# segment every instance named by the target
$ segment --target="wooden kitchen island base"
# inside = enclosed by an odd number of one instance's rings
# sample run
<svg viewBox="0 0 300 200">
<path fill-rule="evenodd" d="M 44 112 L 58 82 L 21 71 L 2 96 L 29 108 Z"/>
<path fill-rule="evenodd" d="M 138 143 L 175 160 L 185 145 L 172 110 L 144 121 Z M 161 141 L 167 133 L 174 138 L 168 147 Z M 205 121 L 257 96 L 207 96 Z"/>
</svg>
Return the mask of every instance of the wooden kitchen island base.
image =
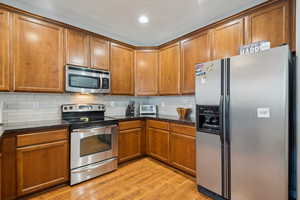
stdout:
<svg viewBox="0 0 300 200">
<path fill-rule="evenodd" d="M 31 200 L 77 200 L 81 199 L 90 200 L 94 199 L 101 200 L 160 200 L 209 200 L 209 198 L 197 192 L 195 181 L 191 178 L 180 173 L 150 158 L 145 158 L 122 166 L 116 171 L 92 180 L 80 184 L 72 187 L 68 186 L 31 198 Z"/>
</svg>

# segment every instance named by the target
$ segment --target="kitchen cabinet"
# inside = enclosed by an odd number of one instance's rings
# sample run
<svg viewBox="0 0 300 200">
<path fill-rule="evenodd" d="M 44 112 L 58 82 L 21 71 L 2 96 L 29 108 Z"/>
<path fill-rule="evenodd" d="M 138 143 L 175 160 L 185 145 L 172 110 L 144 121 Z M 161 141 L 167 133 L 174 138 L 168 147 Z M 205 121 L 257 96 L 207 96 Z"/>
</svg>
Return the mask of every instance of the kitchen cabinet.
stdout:
<svg viewBox="0 0 300 200">
<path fill-rule="evenodd" d="M 247 17 L 248 39 L 248 43 L 256 42 L 259 41 L 266 40 L 271 42 L 271 47 L 276 47 L 288 42 L 289 32 L 288 17 L 288 6 L 287 1 L 285 1 L 278 4 L 273 5 L 255 12 Z"/>
<path fill-rule="evenodd" d="M 196 148 L 195 129 L 194 127 L 176 124 L 172 124 L 171 126 L 170 141 L 170 163 L 177 168 L 178 168 L 190 174 L 195 176 L 196 174 Z"/>
<path fill-rule="evenodd" d="M 131 121 L 119 122 L 119 129 L 120 129 L 118 141 L 119 142 L 118 155 L 118 159 L 119 163 L 121 163 L 138 157 L 145 153 L 144 149 L 145 147 L 145 138 L 144 125 L 143 121 L 139 120 L 135 120 Z"/>
<path fill-rule="evenodd" d="M 141 142 L 142 128 L 135 128 L 137 129 L 132 129 L 121 131 L 120 130 L 119 139 L 119 155 L 118 153 L 119 158 L 119 162 L 123 162 L 137 157 L 141 155 Z"/>
<path fill-rule="evenodd" d="M 135 95 L 142 96 L 148 95 L 153 96 L 157 95 L 158 93 L 158 51 L 156 50 L 137 50 L 135 53 Z"/>
<path fill-rule="evenodd" d="M 63 28 L 57 25 L 33 18 L 17 14 L 13 14 L 13 52 L 12 52 L 14 76 L 14 90 L 17 91 L 40 92 L 63 92 L 64 89 L 63 84 L 63 69 L 64 65 L 63 52 Z"/>
<path fill-rule="evenodd" d="M 181 70 L 180 57 L 180 43 L 178 42 L 176 43 L 168 46 L 161 49 L 160 48 L 159 55 L 159 94 L 162 95 L 173 95 L 180 94 L 180 74 Z"/>
<path fill-rule="evenodd" d="M 68 141 L 66 140 L 61 141 L 24 147 L 17 149 L 17 168 L 18 196 L 21 196 L 27 194 L 59 184 L 67 181 L 69 176 L 68 171 L 68 163 L 67 159 L 68 155 Z"/>
<path fill-rule="evenodd" d="M 292 51 L 295 52 L 296 50 L 296 0 L 289 0 L 288 6 L 289 8 L 289 29 L 287 29 L 287 31 L 289 34 L 290 39 L 289 40 L 289 44 Z"/>
<path fill-rule="evenodd" d="M 195 176 L 196 172 L 196 141 L 195 137 L 196 131 L 194 126 L 180 124 L 178 123 L 170 123 L 165 121 L 155 120 L 147 120 L 147 154 L 174 167 L 192 175 Z"/>
<path fill-rule="evenodd" d="M 65 41 L 66 59 L 66 63 L 68 64 L 82 66 L 86 67 L 90 67 L 90 51 L 89 40 L 89 36 L 86 32 L 70 29 L 65 29 Z"/>
<path fill-rule="evenodd" d="M 150 155 L 160 160 L 168 163 L 169 161 L 169 131 L 164 130 L 155 128 L 148 128 L 148 150 Z"/>
<path fill-rule="evenodd" d="M 17 167 L 16 174 L 17 172 L 17 196 L 22 196 L 37 191 L 51 187 L 58 184 L 67 182 L 69 178 L 69 144 L 67 133 L 68 135 L 67 129 L 61 130 L 49 131 L 33 133 L 22 135 L 17 135 L 17 147 L 16 151 Z M 56 136 L 53 134 L 59 134 Z M 56 137 L 51 137 L 53 135 Z"/>
<path fill-rule="evenodd" d="M 111 45 L 111 86 L 112 94 L 117 95 L 134 95 L 134 50 L 130 48 L 120 45 L 113 43 Z"/>
<path fill-rule="evenodd" d="M 9 86 L 10 79 L 9 72 L 9 61 L 10 57 L 9 53 L 10 49 L 10 34 L 9 29 L 10 25 L 9 20 L 9 12 L 4 10 L 0 9 L 0 91 L 7 91 L 10 89 Z"/>
<path fill-rule="evenodd" d="M 206 32 L 200 33 L 200 34 L 190 38 L 181 41 L 181 59 L 182 63 L 181 82 L 181 93 L 184 94 L 193 94 L 195 91 L 195 64 L 209 61 L 211 57 L 211 52 L 210 35 L 209 31 L 204 31 Z"/>
<path fill-rule="evenodd" d="M 219 59 L 227 57 L 238 55 L 240 46 L 244 44 L 244 18 L 232 21 L 231 21 L 225 24 L 221 25 L 217 27 L 212 30 L 212 43 L 213 55 L 213 59 Z"/>
<path fill-rule="evenodd" d="M 98 69 L 109 70 L 109 41 L 104 40 L 96 37 L 91 37 L 90 40 L 90 44 L 91 62 L 91 67 Z"/>
</svg>

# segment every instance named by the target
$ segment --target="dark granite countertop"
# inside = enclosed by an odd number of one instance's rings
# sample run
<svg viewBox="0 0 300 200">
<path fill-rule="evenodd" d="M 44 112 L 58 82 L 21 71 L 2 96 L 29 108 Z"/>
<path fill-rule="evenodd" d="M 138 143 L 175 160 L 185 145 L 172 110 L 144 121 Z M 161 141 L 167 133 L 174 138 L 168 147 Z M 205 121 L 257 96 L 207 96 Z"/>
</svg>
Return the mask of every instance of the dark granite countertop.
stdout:
<svg viewBox="0 0 300 200">
<path fill-rule="evenodd" d="M 1 125 L 0 126 L 0 137 L 5 135 L 14 135 L 22 133 L 38 131 L 43 130 L 48 130 L 52 129 L 65 128 L 69 127 L 70 124 L 66 121 L 62 120 L 54 120 L 52 121 L 33 121 L 27 122 L 9 123 Z M 108 117 L 121 121 L 135 120 L 150 119 L 161 120 L 171 122 L 179 123 L 193 126 L 195 125 L 195 121 L 191 119 L 179 119 L 178 117 L 174 116 L 161 115 L 151 116 L 134 116 L 130 117 L 123 115 L 110 115 L 112 116 L 108 116 Z"/>
<path fill-rule="evenodd" d="M 66 121 L 62 120 L 47 120 L 42 121 L 31 121 L 25 122 L 9 123 L 1 125 L 0 126 L 0 136 L 2 136 L 4 134 L 15 134 L 27 132 L 38 131 L 42 129 L 44 130 L 51 129 L 67 128 L 69 125 L 70 124 Z"/>
<path fill-rule="evenodd" d="M 146 116 L 142 116 L 138 115 L 129 117 L 130 116 L 120 115 L 113 115 L 109 116 L 109 117 L 117 119 L 120 121 L 134 120 L 143 119 L 152 119 L 165 121 L 179 123 L 194 126 L 195 124 L 195 120 L 191 119 L 180 119 L 179 117 L 175 116 L 162 115 Z"/>
</svg>

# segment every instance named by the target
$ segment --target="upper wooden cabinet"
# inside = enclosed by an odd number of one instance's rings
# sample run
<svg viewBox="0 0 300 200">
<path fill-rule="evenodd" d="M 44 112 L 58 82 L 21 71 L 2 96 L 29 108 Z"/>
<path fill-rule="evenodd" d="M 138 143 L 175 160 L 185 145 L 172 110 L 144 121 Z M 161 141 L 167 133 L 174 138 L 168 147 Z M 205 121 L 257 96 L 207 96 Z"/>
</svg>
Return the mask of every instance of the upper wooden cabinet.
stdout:
<svg viewBox="0 0 300 200">
<path fill-rule="evenodd" d="M 9 56 L 10 48 L 9 44 L 10 40 L 9 34 L 9 12 L 8 12 L 4 10 L 0 9 L 0 91 L 8 91 L 9 89 L 9 83 L 10 79 L 9 72 Z"/>
<path fill-rule="evenodd" d="M 139 50 L 135 52 L 135 94 L 140 96 L 145 95 L 157 95 L 158 93 L 158 51 L 154 50 Z"/>
<path fill-rule="evenodd" d="M 63 28 L 57 25 L 33 18 L 21 15 L 15 14 L 13 16 L 13 58 L 14 82 L 14 87 L 15 91 L 46 92 L 63 92 L 63 69 L 64 63 L 63 54 Z"/>
<path fill-rule="evenodd" d="M 184 94 L 191 94 L 195 92 L 195 64 L 209 61 L 211 57 L 211 52 L 210 35 L 208 31 L 206 32 L 200 33 L 200 34 L 196 36 L 182 41 L 181 44 L 181 59 L 182 63 L 181 82 L 181 93 Z"/>
<path fill-rule="evenodd" d="M 248 37 L 247 42 L 250 43 L 265 40 L 271 41 L 271 47 L 275 47 L 283 44 L 288 42 L 289 33 L 288 18 L 288 6 L 287 1 L 282 2 L 284 3 L 277 4 L 255 12 L 248 17 L 247 18 L 246 22 L 248 30 Z"/>
<path fill-rule="evenodd" d="M 239 49 L 244 43 L 244 19 L 238 19 L 225 24 L 215 28 L 212 32 L 212 43 L 213 55 L 213 59 L 217 59 L 234 56 L 238 54 L 239 53 Z"/>
<path fill-rule="evenodd" d="M 69 64 L 88 67 L 90 66 L 90 56 L 89 39 L 89 35 L 84 32 L 79 31 L 70 29 L 65 29 L 65 38 L 66 58 L 66 63 Z"/>
<path fill-rule="evenodd" d="M 109 69 L 109 42 L 105 40 L 99 38 L 93 37 L 90 38 L 91 58 L 91 67 L 98 69 L 110 70 Z"/>
<path fill-rule="evenodd" d="M 111 46 L 111 70 L 112 94 L 119 95 L 133 95 L 134 93 L 134 50 L 127 47 L 112 43 Z"/>
<path fill-rule="evenodd" d="M 164 95 L 173 95 L 180 94 L 180 73 L 181 69 L 180 58 L 180 43 L 175 43 L 160 50 L 159 55 L 159 94 Z"/>
</svg>

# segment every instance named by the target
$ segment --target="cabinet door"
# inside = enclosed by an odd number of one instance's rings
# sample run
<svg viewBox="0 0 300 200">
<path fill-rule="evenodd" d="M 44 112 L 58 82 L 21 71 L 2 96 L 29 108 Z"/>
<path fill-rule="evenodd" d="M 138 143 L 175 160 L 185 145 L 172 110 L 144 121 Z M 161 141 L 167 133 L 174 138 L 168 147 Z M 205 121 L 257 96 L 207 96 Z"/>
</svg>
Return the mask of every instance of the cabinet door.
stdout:
<svg viewBox="0 0 300 200">
<path fill-rule="evenodd" d="M 179 42 L 174 44 L 166 47 L 160 50 L 159 55 L 159 94 L 166 95 L 171 95 L 180 94 L 180 46 Z"/>
<path fill-rule="evenodd" d="M 142 130 L 141 128 L 137 128 L 135 129 L 130 129 L 128 130 L 120 131 L 119 138 L 119 155 L 118 153 L 119 158 L 119 162 L 123 162 L 132 159 L 141 155 L 141 140 Z"/>
<path fill-rule="evenodd" d="M 247 18 L 248 28 L 249 33 L 248 34 L 248 43 L 256 42 L 258 41 L 267 40 L 271 42 L 271 47 L 276 47 L 288 42 L 288 17 L 287 2 L 283 2 L 274 6 L 268 7 L 266 9 L 260 10 L 254 13 Z"/>
<path fill-rule="evenodd" d="M 9 33 L 9 12 L 8 12 L 4 10 L 0 9 L 0 91 L 8 91 L 9 89 L 9 63 L 9 54 L 10 48 L 9 44 L 10 40 Z"/>
<path fill-rule="evenodd" d="M 196 164 L 195 159 L 196 161 L 196 156 L 195 137 L 174 133 L 172 132 L 170 135 L 170 161 L 172 165 L 193 175 L 195 175 Z"/>
<path fill-rule="evenodd" d="M 210 37 L 209 32 L 205 32 L 198 35 L 196 36 L 182 41 L 181 44 L 181 59 L 182 63 L 181 84 L 181 93 L 184 94 L 193 94 L 195 91 L 195 64 L 209 61 L 211 57 L 210 46 L 211 48 L 210 41 Z"/>
<path fill-rule="evenodd" d="M 240 46 L 244 45 L 244 19 L 239 19 L 220 26 L 214 29 L 212 33 L 212 39 L 213 59 L 217 59 L 234 56 L 238 54 Z"/>
<path fill-rule="evenodd" d="M 13 19 L 14 23 L 13 30 L 13 57 L 14 79 L 15 83 L 14 86 L 16 91 L 59 92 L 63 92 L 63 67 L 64 63 L 63 58 L 63 28 L 59 26 L 43 21 L 20 15 L 15 14 Z"/>
<path fill-rule="evenodd" d="M 158 51 L 152 50 L 141 50 L 135 52 L 135 94 L 138 95 L 157 95 L 158 93 Z"/>
<path fill-rule="evenodd" d="M 132 49 L 116 44 L 111 44 L 111 70 L 112 94 L 121 95 L 133 95 L 134 93 L 134 52 Z"/>
<path fill-rule="evenodd" d="M 167 131 L 162 130 L 158 129 L 150 128 L 148 130 L 148 140 L 149 138 L 148 145 L 149 145 L 148 150 L 151 156 L 156 157 L 156 158 L 166 162 L 170 161 L 169 160 L 169 132 Z"/>
<path fill-rule="evenodd" d="M 109 70 L 109 42 L 105 40 L 100 39 L 95 37 L 91 37 L 90 41 L 91 55 L 91 66 L 94 68 L 98 69 Z"/>
<path fill-rule="evenodd" d="M 56 142 L 30 146 L 17 149 L 17 186 L 18 196 L 24 195 L 32 192 L 47 188 L 54 185 L 68 181 L 69 173 L 68 161 L 69 159 L 68 147 L 68 143 L 67 139 L 62 141 Z"/>
<path fill-rule="evenodd" d="M 65 29 L 65 40 L 66 56 L 66 60 L 67 64 L 89 67 L 90 65 L 90 55 L 89 40 L 89 36 L 85 33 L 80 31 L 69 29 Z"/>
</svg>

